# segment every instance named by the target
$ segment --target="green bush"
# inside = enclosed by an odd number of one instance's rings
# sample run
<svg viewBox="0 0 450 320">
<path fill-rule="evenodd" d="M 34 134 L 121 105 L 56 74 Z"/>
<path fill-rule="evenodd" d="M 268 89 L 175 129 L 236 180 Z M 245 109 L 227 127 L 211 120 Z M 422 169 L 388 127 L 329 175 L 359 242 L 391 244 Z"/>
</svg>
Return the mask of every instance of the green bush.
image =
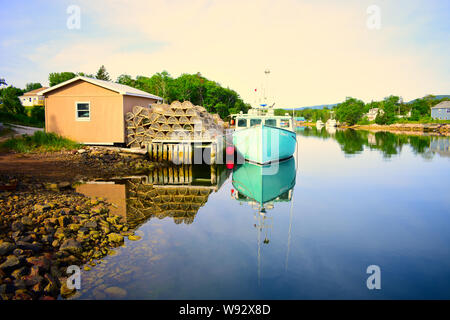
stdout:
<svg viewBox="0 0 450 320">
<path fill-rule="evenodd" d="M 79 148 L 80 146 L 79 144 L 71 140 L 58 135 L 53 133 L 47 133 L 40 131 L 36 131 L 32 136 L 24 135 L 18 138 L 12 138 L 0 144 L 0 149 L 2 149 L 24 153 L 35 151 L 59 151 L 64 149 L 71 150 Z"/>
<path fill-rule="evenodd" d="M 44 120 L 37 119 L 34 117 L 29 116 L 25 114 L 16 114 L 3 111 L 5 110 L 0 109 L 0 122 L 7 123 L 36 127 L 43 128 L 44 126 Z"/>
</svg>

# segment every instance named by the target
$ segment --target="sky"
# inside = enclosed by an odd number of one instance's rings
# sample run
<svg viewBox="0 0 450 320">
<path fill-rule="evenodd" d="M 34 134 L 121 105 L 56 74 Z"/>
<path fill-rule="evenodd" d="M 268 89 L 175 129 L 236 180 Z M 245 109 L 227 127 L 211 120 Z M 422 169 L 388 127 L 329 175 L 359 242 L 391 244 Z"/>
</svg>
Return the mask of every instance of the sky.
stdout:
<svg viewBox="0 0 450 320">
<path fill-rule="evenodd" d="M 38 82 L 47 87 L 49 73 L 68 71 L 94 74 L 104 64 L 113 81 L 122 74 L 150 76 L 166 69 L 174 78 L 183 73 L 200 73 L 207 78 L 237 91 L 246 102 L 253 103 L 259 99 L 263 87 L 267 88 L 268 100 L 275 102 L 275 106 L 285 108 L 337 103 L 350 96 L 369 102 L 381 99 L 392 94 L 401 96 L 407 101 L 429 94 L 450 94 L 450 2 L 446 0 L 369 0 L 275 0 L 223 0 L 219 1 L 199 0 L 137 0 L 133 1 L 111 0 L 54 0 L 12 1 L 0 0 L 0 78 L 5 78 L 7 83 L 22 88 L 29 82 Z M 79 18 L 73 10 L 71 5 L 79 9 Z M 267 77 L 263 71 L 267 69 L 271 71 Z"/>
</svg>

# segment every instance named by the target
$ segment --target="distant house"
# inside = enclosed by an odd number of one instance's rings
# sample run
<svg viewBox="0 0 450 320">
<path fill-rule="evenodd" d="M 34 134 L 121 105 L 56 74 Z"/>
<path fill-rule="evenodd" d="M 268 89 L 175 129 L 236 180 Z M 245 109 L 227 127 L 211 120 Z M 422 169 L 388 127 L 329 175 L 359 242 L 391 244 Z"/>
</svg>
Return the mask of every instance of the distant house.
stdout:
<svg viewBox="0 0 450 320">
<path fill-rule="evenodd" d="M 19 99 L 22 105 L 31 107 L 34 106 L 43 106 L 44 104 L 44 100 L 43 96 L 41 96 L 38 94 L 44 90 L 48 89 L 48 87 L 43 87 L 25 93 L 21 96 L 19 96 Z"/>
<path fill-rule="evenodd" d="M 363 117 L 367 117 L 369 121 L 374 121 L 376 118 L 378 114 L 383 115 L 384 113 L 385 112 L 381 109 L 377 108 L 371 108 L 367 113 L 363 115 Z"/>
<path fill-rule="evenodd" d="M 160 103 L 163 99 L 157 96 L 122 84 L 79 76 L 39 92 L 45 99 L 45 131 L 53 132 L 85 144 L 103 144 L 108 145 L 125 142 L 125 114 L 132 110 L 133 106 L 148 106 L 154 103 Z"/>
<path fill-rule="evenodd" d="M 431 108 L 431 116 L 433 119 L 446 120 L 450 120 L 450 101 L 444 101 Z"/>
</svg>

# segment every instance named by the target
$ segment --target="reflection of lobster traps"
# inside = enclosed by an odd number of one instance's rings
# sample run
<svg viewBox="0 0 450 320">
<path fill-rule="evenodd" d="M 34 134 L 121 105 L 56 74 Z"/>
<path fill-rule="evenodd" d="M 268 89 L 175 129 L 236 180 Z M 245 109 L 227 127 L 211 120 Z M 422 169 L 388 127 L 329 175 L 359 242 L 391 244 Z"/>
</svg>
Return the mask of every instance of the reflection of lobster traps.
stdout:
<svg viewBox="0 0 450 320">
<path fill-rule="evenodd" d="M 170 185 L 157 185 L 149 182 L 158 177 L 165 181 L 174 180 L 167 177 L 160 177 L 160 173 L 153 173 L 151 176 L 127 181 L 126 187 L 127 201 L 127 222 L 132 228 L 136 228 L 149 219 L 154 218 L 162 219 L 171 218 L 177 224 L 182 223 L 189 224 L 193 222 L 198 211 L 207 201 L 211 190 L 206 187 L 200 187 L 188 185 L 184 186 Z M 173 167 L 170 171 L 166 168 L 166 174 L 170 173 L 175 174 L 185 171 L 185 169 Z M 186 169 L 187 173 L 190 170 Z"/>
</svg>

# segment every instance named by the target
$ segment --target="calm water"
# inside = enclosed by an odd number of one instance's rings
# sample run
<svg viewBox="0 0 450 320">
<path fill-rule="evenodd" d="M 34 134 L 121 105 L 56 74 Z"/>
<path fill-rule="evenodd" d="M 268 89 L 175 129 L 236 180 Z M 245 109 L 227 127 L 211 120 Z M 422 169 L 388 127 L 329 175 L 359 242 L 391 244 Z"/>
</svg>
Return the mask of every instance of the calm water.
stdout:
<svg viewBox="0 0 450 320">
<path fill-rule="evenodd" d="M 101 264 L 82 274 L 81 299 L 95 299 L 112 298 L 104 293 L 105 288 L 113 286 L 125 289 L 127 299 L 383 299 L 450 298 L 450 199 L 449 195 L 450 167 L 449 138 L 425 137 L 350 131 L 329 132 L 308 128 L 298 133 L 299 150 L 295 161 L 282 165 L 279 175 L 263 181 L 265 194 L 259 194 L 259 185 L 247 177 L 258 177 L 258 168 L 240 167 L 230 170 L 221 167 L 195 166 L 154 171 L 153 176 L 83 185 L 79 191 L 89 195 L 106 197 L 115 204 L 114 210 L 128 219 L 142 239 L 138 241 L 128 241 L 112 255 L 103 259 Z M 368 290 L 366 286 L 366 267 L 377 264 L 381 269 L 381 290 Z M 261 215 L 246 193 L 261 201 L 276 199 L 265 204 L 265 216 Z"/>
</svg>

